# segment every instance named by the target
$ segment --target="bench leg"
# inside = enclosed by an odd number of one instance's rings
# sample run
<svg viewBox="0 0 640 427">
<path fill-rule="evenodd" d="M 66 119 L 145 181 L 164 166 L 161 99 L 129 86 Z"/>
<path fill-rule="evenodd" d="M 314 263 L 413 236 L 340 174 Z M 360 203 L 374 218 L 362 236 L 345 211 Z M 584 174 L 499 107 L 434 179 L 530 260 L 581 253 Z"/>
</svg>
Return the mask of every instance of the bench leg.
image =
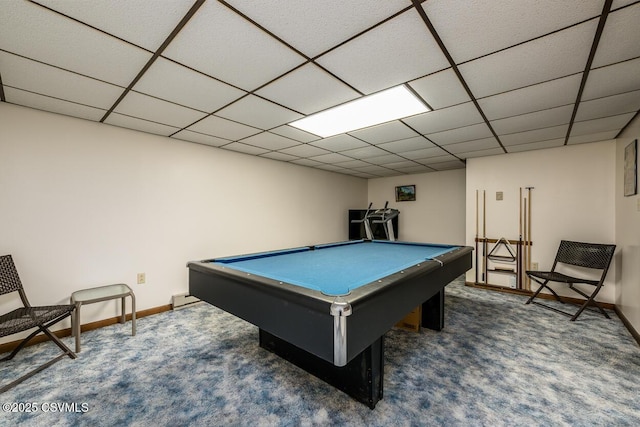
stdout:
<svg viewBox="0 0 640 427">
<path fill-rule="evenodd" d="M 132 309 L 132 335 L 135 336 L 136 334 L 136 313 L 135 300 L 135 296 L 132 291 L 131 295 Z"/>
<path fill-rule="evenodd" d="M 81 303 L 76 303 L 75 313 L 72 318 L 72 329 L 75 336 L 75 348 L 77 354 L 81 351 L 81 343 L 80 339 L 81 329 L 81 316 L 80 318 Z"/>
</svg>

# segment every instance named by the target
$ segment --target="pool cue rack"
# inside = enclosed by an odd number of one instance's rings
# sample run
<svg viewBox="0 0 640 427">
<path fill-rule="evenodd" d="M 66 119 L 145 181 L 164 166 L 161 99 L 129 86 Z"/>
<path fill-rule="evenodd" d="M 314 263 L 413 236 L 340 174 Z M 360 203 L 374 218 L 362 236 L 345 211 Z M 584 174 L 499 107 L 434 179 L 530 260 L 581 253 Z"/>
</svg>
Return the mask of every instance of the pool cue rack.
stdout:
<svg viewBox="0 0 640 427">
<path fill-rule="evenodd" d="M 515 290 L 530 293 L 531 289 L 530 281 L 525 272 L 531 269 L 531 249 L 532 245 L 531 232 L 531 199 L 533 187 L 519 187 L 519 217 L 518 221 L 519 233 L 518 239 L 494 238 L 487 238 L 487 231 L 486 190 L 476 190 L 475 256 L 475 284 L 494 288 Z M 506 275 L 511 277 L 508 283 L 504 285 L 504 280 L 498 280 L 501 284 L 491 283 L 490 275 Z M 496 200 L 503 200 L 503 192 L 496 192 Z"/>
<path fill-rule="evenodd" d="M 476 266 L 482 266 L 482 271 L 478 274 L 477 285 L 485 285 L 495 287 L 508 288 L 520 290 L 526 290 L 522 272 L 524 268 L 524 260 L 525 246 L 530 246 L 531 242 L 516 239 L 510 240 L 503 237 L 498 239 L 492 238 L 479 237 L 475 239 L 476 245 L 482 248 L 482 250 L 476 250 Z M 515 282 L 514 286 L 507 286 L 500 284 L 490 283 L 490 274 L 510 275 L 515 278 Z M 506 250 L 500 251 L 501 248 Z"/>
</svg>

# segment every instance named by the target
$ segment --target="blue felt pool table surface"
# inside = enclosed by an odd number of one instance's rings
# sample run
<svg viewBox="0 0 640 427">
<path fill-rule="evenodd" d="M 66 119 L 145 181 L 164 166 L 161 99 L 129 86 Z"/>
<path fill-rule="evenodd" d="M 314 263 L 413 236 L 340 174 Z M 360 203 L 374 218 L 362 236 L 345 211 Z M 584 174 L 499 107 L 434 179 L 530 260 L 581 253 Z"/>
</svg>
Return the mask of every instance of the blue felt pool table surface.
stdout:
<svg viewBox="0 0 640 427">
<path fill-rule="evenodd" d="M 338 243 L 267 252 L 242 256 L 237 256 L 215 259 L 213 263 L 225 267 L 318 291 L 330 296 L 346 295 L 355 289 L 417 264 L 430 260 L 460 247 L 459 246 L 417 243 L 381 241 L 373 241 L 363 245 L 363 240 Z"/>
</svg>

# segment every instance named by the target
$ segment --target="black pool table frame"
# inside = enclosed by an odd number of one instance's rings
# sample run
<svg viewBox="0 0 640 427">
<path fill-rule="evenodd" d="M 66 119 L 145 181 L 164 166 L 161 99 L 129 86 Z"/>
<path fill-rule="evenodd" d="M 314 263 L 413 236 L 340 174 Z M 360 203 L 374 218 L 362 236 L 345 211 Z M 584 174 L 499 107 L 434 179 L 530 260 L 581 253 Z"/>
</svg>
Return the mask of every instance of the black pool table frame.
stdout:
<svg viewBox="0 0 640 427">
<path fill-rule="evenodd" d="M 422 303 L 422 326 L 439 331 L 444 327 L 444 287 L 472 267 L 471 247 L 461 246 L 432 260 L 425 261 L 355 289 L 349 295 L 340 297 L 328 296 L 313 290 L 214 264 L 214 259 L 188 263 L 190 294 L 259 327 L 259 346 L 275 353 L 325 381 L 373 409 L 383 395 L 384 334 L 414 308 Z"/>
</svg>

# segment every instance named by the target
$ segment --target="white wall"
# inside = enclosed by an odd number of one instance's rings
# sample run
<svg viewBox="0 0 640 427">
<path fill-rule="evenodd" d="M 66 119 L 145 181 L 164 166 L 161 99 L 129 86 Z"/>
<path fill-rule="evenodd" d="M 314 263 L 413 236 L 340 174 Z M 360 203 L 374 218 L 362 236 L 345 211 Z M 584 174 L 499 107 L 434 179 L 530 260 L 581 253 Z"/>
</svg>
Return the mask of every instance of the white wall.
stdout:
<svg viewBox="0 0 640 427">
<path fill-rule="evenodd" d="M 367 180 L 232 152 L 73 118 L 0 103 L 0 254 L 12 253 L 32 305 L 66 303 L 71 293 L 78 289 L 112 283 L 128 283 L 136 293 L 138 310 L 169 304 L 171 295 L 188 291 L 187 261 L 192 260 L 348 239 L 347 210 L 366 205 Z M 116 316 L 116 301 L 83 307 L 83 323 Z M 18 304 L 18 299 L 1 296 L 0 313 Z M 147 284 L 135 284 L 137 272 L 145 272 Z"/>
<path fill-rule="evenodd" d="M 455 170 L 386 178 L 369 179 L 368 198 L 375 208 L 382 208 L 387 200 L 390 207 L 400 210 L 399 223 L 399 233 L 400 240 L 422 242 L 452 244 L 465 244 L 465 169 Z M 395 187 L 402 185 L 416 185 L 416 201 L 395 202 Z M 361 208 L 366 208 L 368 203 Z"/>
<path fill-rule="evenodd" d="M 621 256 L 621 262 L 618 268 L 619 273 L 618 292 L 616 296 L 616 305 L 638 333 L 640 330 L 640 195 L 625 197 L 623 191 L 624 163 L 624 152 L 627 145 L 636 139 L 640 139 L 640 116 L 637 117 L 617 140 L 616 161 L 616 179 L 615 192 L 616 214 L 616 240 Z"/>
<path fill-rule="evenodd" d="M 504 238 L 517 240 L 519 236 L 519 187 L 533 187 L 531 221 L 532 261 L 539 263 L 540 269 L 550 269 L 560 241 L 564 239 L 601 243 L 615 243 L 615 191 L 616 146 L 615 141 L 601 142 L 472 159 L 467 160 L 466 213 L 466 241 L 469 246 L 474 244 L 476 224 L 476 190 L 486 190 L 486 236 L 490 238 Z M 613 303 L 615 299 L 615 260 L 597 300 Z M 467 273 L 467 281 L 475 281 L 475 269 Z M 496 201 L 496 191 L 503 191 L 504 200 Z M 558 287 L 559 293 L 571 296 L 578 296 Z M 480 219 L 480 237 L 482 237 L 482 219 Z"/>
</svg>

